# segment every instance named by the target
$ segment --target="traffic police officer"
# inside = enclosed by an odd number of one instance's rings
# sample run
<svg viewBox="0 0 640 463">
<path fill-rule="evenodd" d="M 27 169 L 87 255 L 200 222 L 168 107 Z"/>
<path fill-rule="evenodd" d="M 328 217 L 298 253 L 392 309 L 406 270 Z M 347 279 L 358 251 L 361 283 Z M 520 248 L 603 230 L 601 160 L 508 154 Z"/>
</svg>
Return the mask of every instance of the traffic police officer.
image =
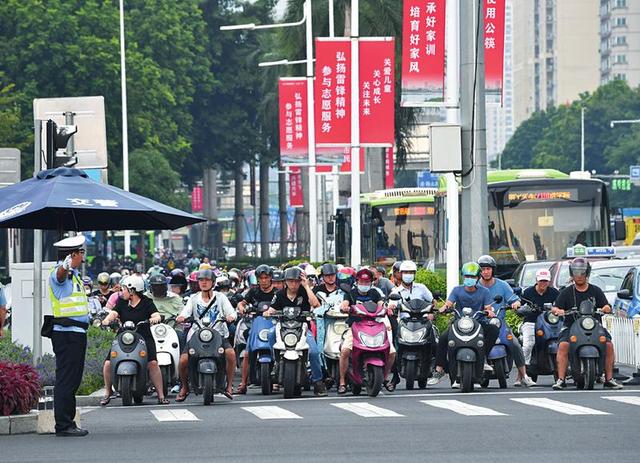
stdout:
<svg viewBox="0 0 640 463">
<path fill-rule="evenodd" d="M 88 431 L 78 428 L 74 420 L 76 409 L 75 394 L 81 383 L 83 373 L 87 340 L 86 332 L 89 325 L 89 309 L 87 297 L 83 287 L 83 283 L 77 270 L 83 262 L 85 237 L 81 235 L 64 239 L 54 244 L 58 249 L 58 258 L 61 262 L 52 270 L 49 281 L 53 317 L 53 330 L 51 336 L 52 345 L 56 358 L 56 376 L 54 394 L 55 436 L 86 436 Z"/>
</svg>

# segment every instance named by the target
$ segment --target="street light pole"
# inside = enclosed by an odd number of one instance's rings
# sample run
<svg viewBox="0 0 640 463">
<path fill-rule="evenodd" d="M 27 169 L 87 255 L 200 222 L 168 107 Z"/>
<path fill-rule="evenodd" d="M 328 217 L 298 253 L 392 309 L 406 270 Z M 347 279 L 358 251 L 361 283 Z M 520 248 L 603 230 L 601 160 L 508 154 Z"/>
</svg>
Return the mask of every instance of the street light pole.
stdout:
<svg viewBox="0 0 640 463">
<path fill-rule="evenodd" d="M 584 125 L 585 108 L 583 106 L 581 109 L 581 172 L 584 172 L 585 168 L 585 149 L 584 138 L 585 134 Z"/>
<path fill-rule="evenodd" d="M 640 123 L 640 119 L 635 119 L 633 120 L 612 120 L 610 123 L 610 127 L 614 129 L 615 125 L 626 124 L 635 124 Z"/>
<path fill-rule="evenodd" d="M 119 0 L 120 28 L 120 52 L 121 74 L 122 122 L 122 139 L 123 159 L 122 163 L 123 169 L 123 189 L 129 192 L 129 164 L 128 141 L 127 99 L 126 86 L 125 44 L 124 21 L 124 0 Z M 126 229 L 124 237 L 124 253 L 126 257 L 131 254 L 130 237 L 130 231 Z"/>
<path fill-rule="evenodd" d="M 359 107 L 359 0 L 351 0 L 351 120 L 351 224 L 351 265 L 355 267 L 361 264 L 361 222 L 360 199 L 360 160 Z"/>
</svg>

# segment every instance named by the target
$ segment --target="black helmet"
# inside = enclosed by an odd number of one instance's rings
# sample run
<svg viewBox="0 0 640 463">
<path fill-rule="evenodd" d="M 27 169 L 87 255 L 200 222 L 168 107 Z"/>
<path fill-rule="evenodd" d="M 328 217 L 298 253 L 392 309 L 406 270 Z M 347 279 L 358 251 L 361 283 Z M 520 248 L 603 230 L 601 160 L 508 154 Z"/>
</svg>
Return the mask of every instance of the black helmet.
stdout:
<svg viewBox="0 0 640 463">
<path fill-rule="evenodd" d="M 321 272 L 320 272 L 322 276 L 329 275 L 333 275 L 337 274 L 338 270 L 336 264 L 326 263 L 321 266 Z"/>
<path fill-rule="evenodd" d="M 273 274 L 273 269 L 269 266 L 265 264 L 261 264 L 256 268 L 255 273 L 256 277 L 260 277 L 261 275 L 265 274 L 272 278 Z"/>
<path fill-rule="evenodd" d="M 275 269 L 273 272 L 272 279 L 275 282 L 280 282 L 285 280 L 285 272 L 279 269 Z"/>
<path fill-rule="evenodd" d="M 298 267 L 290 267 L 285 270 L 284 275 L 285 280 L 298 280 L 301 278 L 302 272 L 300 268 Z"/>
<path fill-rule="evenodd" d="M 172 276 L 169 282 L 170 285 L 182 285 L 186 286 L 188 282 L 184 274 L 177 274 L 173 276 Z"/>
<path fill-rule="evenodd" d="M 207 268 L 208 269 L 203 269 L 198 271 L 197 274 L 197 280 L 204 279 L 214 280 L 213 272 L 212 270 Z"/>
<path fill-rule="evenodd" d="M 171 277 L 175 277 L 179 275 L 186 278 L 183 270 L 179 268 L 178 268 L 171 270 L 170 275 Z"/>
<path fill-rule="evenodd" d="M 477 261 L 478 265 L 482 268 L 486 267 L 490 267 L 495 270 L 497 265 L 495 260 L 492 256 L 488 255 L 483 255 L 479 257 Z"/>
<path fill-rule="evenodd" d="M 572 260 L 569 266 L 569 271 L 571 277 L 582 275 L 589 277 L 591 270 L 591 266 L 588 260 L 582 257 L 577 257 Z"/>
<path fill-rule="evenodd" d="M 395 273 L 400 271 L 400 266 L 402 262 L 403 261 L 397 261 L 393 264 L 392 269 L 392 273 Z"/>
<path fill-rule="evenodd" d="M 149 277 L 149 283 L 151 286 L 158 285 L 165 285 L 167 284 L 167 280 L 165 276 L 159 273 L 156 273 Z"/>
</svg>

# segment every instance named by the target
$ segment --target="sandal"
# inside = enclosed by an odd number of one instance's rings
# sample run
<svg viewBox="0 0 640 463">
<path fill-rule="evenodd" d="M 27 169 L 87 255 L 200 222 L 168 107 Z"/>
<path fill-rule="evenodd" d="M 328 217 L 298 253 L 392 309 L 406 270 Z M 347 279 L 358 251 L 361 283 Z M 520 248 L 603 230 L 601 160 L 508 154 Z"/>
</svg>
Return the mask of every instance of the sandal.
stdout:
<svg viewBox="0 0 640 463">
<path fill-rule="evenodd" d="M 346 385 L 342 384 L 338 386 L 337 392 L 339 395 L 343 395 L 346 394 L 347 390 L 347 389 Z"/>
<path fill-rule="evenodd" d="M 396 388 L 396 386 L 393 381 L 384 380 L 383 384 L 385 388 L 388 392 L 394 392 Z"/>
<path fill-rule="evenodd" d="M 221 393 L 230 400 L 233 400 L 233 392 L 225 391 Z"/>
<path fill-rule="evenodd" d="M 181 402 L 185 401 L 189 394 L 188 390 L 186 393 L 181 391 L 177 396 L 175 400 L 177 402 Z"/>
<path fill-rule="evenodd" d="M 278 384 L 273 384 L 272 387 L 272 392 L 275 393 L 279 393 L 280 391 L 280 385 Z"/>
<path fill-rule="evenodd" d="M 103 408 L 104 407 L 110 403 L 111 397 L 110 395 L 106 396 L 105 396 L 101 399 L 100 404 Z"/>
<path fill-rule="evenodd" d="M 157 403 L 159 405 L 165 405 L 170 404 L 170 401 L 165 397 L 166 398 L 161 398 L 163 399 L 158 398 Z"/>
<path fill-rule="evenodd" d="M 244 395 L 247 393 L 247 389 L 246 385 L 242 384 L 240 384 L 236 389 L 234 392 L 235 395 Z"/>
</svg>

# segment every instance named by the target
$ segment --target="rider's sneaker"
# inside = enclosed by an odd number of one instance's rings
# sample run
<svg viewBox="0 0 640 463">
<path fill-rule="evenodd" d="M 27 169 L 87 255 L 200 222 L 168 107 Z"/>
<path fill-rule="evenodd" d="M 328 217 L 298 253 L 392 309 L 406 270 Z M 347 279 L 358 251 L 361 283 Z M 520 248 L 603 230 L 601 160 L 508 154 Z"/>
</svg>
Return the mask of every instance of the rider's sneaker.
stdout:
<svg viewBox="0 0 640 463">
<path fill-rule="evenodd" d="M 454 381 L 451 386 L 452 389 L 460 389 L 460 383 L 459 385 L 458 381 Z"/>
<path fill-rule="evenodd" d="M 516 379 L 516 380 L 513 385 L 515 387 L 521 387 L 522 385 L 522 381 L 520 379 Z"/>
<path fill-rule="evenodd" d="M 522 385 L 526 387 L 531 387 L 536 386 L 536 382 L 530 377 L 528 376 L 524 376 L 521 381 Z"/>
<path fill-rule="evenodd" d="M 484 365 L 484 371 L 489 372 L 493 372 L 494 370 L 492 366 L 485 362 Z"/>
<path fill-rule="evenodd" d="M 436 371 L 433 371 L 432 376 L 432 377 L 428 379 L 427 384 L 431 386 L 438 384 L 445 375 L 444 371 L 440 372 Z"/>
<path fill-rule="evenodd" d="M 171 389 L 171 393 L 173 394 L 177 394 L 180 390 L 180 385 L 178 385 L 180 384 L 176 385 Z"/>
<path fill-rule="evenodd" d="M 323 381 L 317 381 L 314 385 L 314 395 L 317 396 L 327 396 L 327 390 L 325 385 Z"/>
<path fill-rule="evenodd" d="M 552 388 L 555 390 L 563 390 L 567 388 L 566 381 L 563 379 L 559 379 L 553 384 Z"/>
<path fill-rule="evenodd" d="M 618 383 L 615 379 L 611 378 L 611 379 L 604 381 L 603 386 L 604 388 L 609 389 L 615 390 L 619 390 L 623 388 L 623 385 Z"/>
</svg>

